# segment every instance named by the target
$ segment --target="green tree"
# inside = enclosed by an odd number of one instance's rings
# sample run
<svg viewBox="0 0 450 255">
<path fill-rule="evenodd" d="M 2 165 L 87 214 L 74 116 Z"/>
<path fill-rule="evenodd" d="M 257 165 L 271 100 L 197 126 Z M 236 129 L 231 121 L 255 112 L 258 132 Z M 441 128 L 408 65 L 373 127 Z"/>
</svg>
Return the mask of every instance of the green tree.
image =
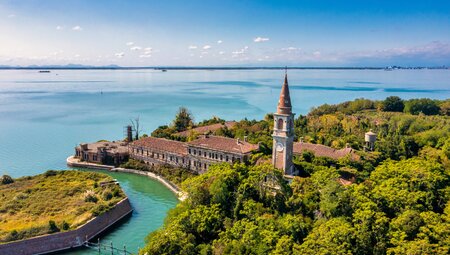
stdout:
<svg viewBox="0 0 450 255">
<path fill-rule="evenodd" d="M 179 132 L 187 130 L 188 128 L 193 126 L 193 119 L 192 115 L 189 110 L 185 107 L 180 107 L 177 113 L 176 114 L 175 118 L 173 121 L 173 126 L 175 130 Z"/>
<path fill-rule="evenodd" d="M 440 108 L 435 100 L 432 100 L 428 98 L 423 98 L 419 99 L 413 99 L 406 101 L 405 105 L 404 112 L 416 115 L 420 113 L 422 113 L 426 115 L 435 115 L 439 114 L 440 110 Z"/>
<path fill-rule="evenodd" d="M 318 226 L 314 227 L 303 243 L 299 245 L 294 245 L 294 254 L 325 254 L 348 255 L 352 254 L 353 248 L 353 244 L 355 241 L 354 232 L 350 223 L 343 218 L 334 218 L 321 223 Z"/>
<path fill-rule="evenodd" d="M 403 112 L 405 106 L 403 101 L 400 97 L 396 96 L 388 96 L 382 103 L 382 109 L 383 111 L 392 112 Z"/>
</svg>

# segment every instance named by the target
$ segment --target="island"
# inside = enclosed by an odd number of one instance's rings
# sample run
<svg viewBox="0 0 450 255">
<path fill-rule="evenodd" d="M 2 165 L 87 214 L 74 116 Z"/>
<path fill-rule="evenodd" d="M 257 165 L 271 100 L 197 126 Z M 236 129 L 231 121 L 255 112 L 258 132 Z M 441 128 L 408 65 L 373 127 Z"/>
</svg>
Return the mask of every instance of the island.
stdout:
<svg viewBox="0 0 450 255">
<path fill-rule="evenodd" d="M 5 175 L 0 178 L 0 247 L 2 254 L 24 254 L 47 253 L 79 246 L 98 235 L 118 221 L 131 213 L 132 209 L 125 194 L 120 187 L 119 183 L 106 174 L 75 170 L 61 171 L 49 170 L 40 175 L 23 177 L 15 179 Z"/>
</svg>

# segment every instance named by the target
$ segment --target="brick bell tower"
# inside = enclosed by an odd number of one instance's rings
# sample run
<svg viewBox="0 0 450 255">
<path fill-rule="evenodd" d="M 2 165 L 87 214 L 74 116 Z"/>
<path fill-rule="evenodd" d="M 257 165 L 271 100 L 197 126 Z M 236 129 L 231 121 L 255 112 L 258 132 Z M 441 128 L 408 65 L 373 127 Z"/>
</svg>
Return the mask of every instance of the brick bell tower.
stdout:
<svg viewBox="0 0 450 255">
<path fill-rule="evenodd" d="M 294 174 L 294 167 L 292 161 L 293 153 L 294 131 L 294 113 L 292 113 L 292 109 L 287 76 L 287 70 L 285 76 L 284 83 L 282 87 L 278 103 L 277 112 L 273 114 L 274 116 L 274 128 L 272 136 L 273 138 L 273 145 L 272 164 L 278 169 L 283 170 L 285 175 L 290 175 Z"/>
</svg>

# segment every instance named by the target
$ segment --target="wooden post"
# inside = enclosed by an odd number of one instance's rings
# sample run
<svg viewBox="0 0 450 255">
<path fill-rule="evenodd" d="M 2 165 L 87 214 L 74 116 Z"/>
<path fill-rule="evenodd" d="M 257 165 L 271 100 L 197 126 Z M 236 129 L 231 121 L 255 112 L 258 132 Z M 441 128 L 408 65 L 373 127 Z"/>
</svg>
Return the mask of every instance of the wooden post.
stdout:
<svg viewBox="0 0 450 255">
<path fill-rule="evenodd" d="M 98 248 L 98 254 L 100 255 L 101 253 L 101 249 L 100 238 L 98 238 L 98 244 L 97 242 Z"/>
<path fill-rule="evenodd" d="M 113 249 L 113 244 L 111 240 L 110 245 L 111 251 L 111 255 L 113 255 L 114 254 Z"/>
<path fill-rule="evenodd" d="M 124 255 L 127 255 L 126 248 L 125 244 L 124 247 Z"/>
</svg>

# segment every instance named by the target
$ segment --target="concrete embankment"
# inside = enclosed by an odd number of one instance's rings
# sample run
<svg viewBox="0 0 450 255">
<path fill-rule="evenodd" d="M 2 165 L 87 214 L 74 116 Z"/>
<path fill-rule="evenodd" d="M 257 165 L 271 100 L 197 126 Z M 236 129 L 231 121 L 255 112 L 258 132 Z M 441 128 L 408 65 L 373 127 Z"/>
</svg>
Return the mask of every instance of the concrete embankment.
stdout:
<svg viewBox="0 0 450 255">
<path fill-rule="evenodd" d="M 67 158 L 67 165 L 71 167 L 76 167 L 92 169 L 96 170 L 97 169 L 112 171 L 117 172 L 131 173 L 146 176 L 158 181 L 161 183 L 174 193 L 175 193 L 180 201 L 182 201 L 187 198 L 187 195 L 183 192 L 174 184 L 168 180 L 163 177 L 151 172 L 132 169 L 120 168 L 116 168 L 112 166 L 89 163 L 80 161 L 74 157 L 71 156 Z"/>
<path fill-rule="evenodd" d="M 101 215 L 94 218 L 78 228 L 78 229 L 66 232 L 51 234 L 13 242 L 4 244 L 0 244 L 0 255 L 20 255 L 43 254 L 79 247 L 83 245 L 85 241 L 87 241 L 97 236 L 125 217 L 132 213 L 132 207 L 127 197 L 118 203 L 110 210 Z"/>
</svg>

